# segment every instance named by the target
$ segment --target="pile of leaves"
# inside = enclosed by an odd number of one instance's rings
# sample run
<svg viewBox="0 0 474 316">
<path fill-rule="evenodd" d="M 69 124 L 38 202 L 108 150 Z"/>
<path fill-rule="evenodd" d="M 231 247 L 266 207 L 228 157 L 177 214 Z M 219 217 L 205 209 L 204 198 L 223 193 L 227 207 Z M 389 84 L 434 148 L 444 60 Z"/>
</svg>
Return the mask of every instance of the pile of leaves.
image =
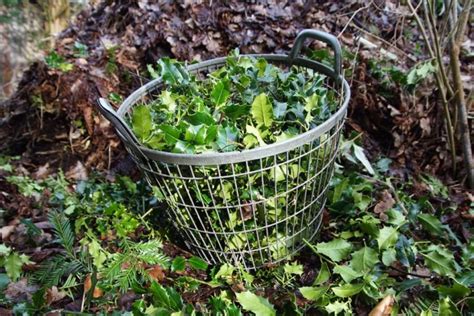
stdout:
<svg viewBox="0 0 474 316">
<path fill-rule="evenodd" d="M 210 151 L 225 152 L 253 148 L 288 139 L 311 129 L 323 122 L 333 113 L 337 105 L 334 92 L 325 86 L 325 76 L 304 68 L 293 66 L 289 70 L 285 71 L 261 58 L 238 56 L 238 53 L 227 58 L 225 65 L 207 75 L 206 79 L 197 78 L 194 74 L 189 73 L 183 64 L 166 58 L 158 61 L 158 71 L 150 68 L 155 77 L 162 79 L 165 85 L 156 100 L 136 106 L 132 109 L 131 122 L 133 130 L 142 142 L 151 148 L 179 153 L 200 153 Z"/>
<path fill-rule="evenodd" d="M 18 217 L 11 214 L 1 231 L 0 262 L 4 270 L 0 270 L 0 303 L 4 313 L 43 314 L 51 310 L 72 311 L 90 313 L 115 311 L 116 315 L 148 315 L 154 313 L 192 315 L 242 315 L 247 312 L 263 315 L 342 314 L 403 315 L 460 315 L 473 309 L 472 288 L 473 284 L 472 201 L 468 196 L 450 191 L 436 178 L 425 175 L 405 181 L 389 159 L 380 157 L 374 164 L 368 161 L 355 138 L 342 143 L 342 156 L 331 184 L 321 232 L 318 239 L 292 260 L 251 273 L 246 272 L 243 267 L 226 264 L 210 266 L 202 260 L 166 241 L 170 233 L 162 225 L 165 210 L 160 205 L 160 196 L 141 182 L 136 183 L 127 177 L 117 177 L 115 182 L 109 182 L 99 174 L 82 181 L 68 181 L 60 174 L 39 181 L 20 173 L 22 169 L 16 160 L 4 158 L 1 171 L 26 199 L 31 199 L 35 208 L 48 210 L 48 217 Z"/>
</svg>

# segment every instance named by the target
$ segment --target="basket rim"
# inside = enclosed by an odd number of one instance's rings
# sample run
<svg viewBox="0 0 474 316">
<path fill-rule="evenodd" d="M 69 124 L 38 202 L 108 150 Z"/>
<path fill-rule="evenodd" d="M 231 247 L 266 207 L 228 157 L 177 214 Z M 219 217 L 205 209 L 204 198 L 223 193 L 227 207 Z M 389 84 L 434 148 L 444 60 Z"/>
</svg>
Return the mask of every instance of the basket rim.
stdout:
<svg viewBox="0 0 474 316">
<path fill-rule="evenodd" d="M 306 67 L 324 74 L 336 82 L 341 84 L 342 90 L 339 96 L 344 98 L 338 110 L 331 115 L 327 120 L 312 129 L 284 141 L 274 143 L 250 149 L 245 149 L 240 151 L 218 152 L 209 152 L 197 154 L 174 153 L 147 148 L 140 143 L 132 143 L 119 133 L 120 138 L 130 150 L 136 154 L 141 154 L 144 158 L 175 165 L 198 165 L 202 166 L 215 165 L 244 162 L 276 155 L 292 150 L 310 142 L 327 132 L 341 120 L 345 118 L 350 98 L 350 88 L 348 83 L 344 77 L 334 72 L 334 70 L 319 62 L 303 58 L 299 58 L 291 59 L 288 55 L 280 54 L 243 54 L 236 57 L 249 57 L 264 58 L 269 61 L 277 62 Z M 162 83 L 162 79 L 158 78 L 151 81 L 136 90 L 127 97 L 120 106 L 117 112 L 118 116 L 123 119 L 130 108 L 134 106 L 137 100 L 142 97 L 145 93 L 152 91 L 155 87 Z M 219 57 L 187 66 L 188 71 L 195 71 L 205 67 L 214 66 L 224 63 L 228 57 Z"/>
</svg>

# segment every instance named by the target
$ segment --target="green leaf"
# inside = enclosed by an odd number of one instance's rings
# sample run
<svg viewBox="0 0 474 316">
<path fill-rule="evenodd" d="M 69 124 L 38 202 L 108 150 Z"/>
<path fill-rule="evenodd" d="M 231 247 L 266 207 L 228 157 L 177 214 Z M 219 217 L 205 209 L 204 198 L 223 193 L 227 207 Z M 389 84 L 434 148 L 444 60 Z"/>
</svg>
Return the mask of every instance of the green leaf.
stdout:
<svg viewBox="0 0 474 316">
<path fill-rule="evenodd" d="M 335 287 L 333 287 L 332 290 L 336 296 L 343 298 L 350 297 L 360 292 L 365 284 L 346 284 L 341 286 Z"/>
<path fill-rule="evenodd" d="M 352 244 L 342 239 L 336 239 L 329 242 L 325 242 L 316 244 L 315 248 L 317 253 L 322 254 L 330 258 L 333 262 L 338 262 L 344 259 L 348 256 L 352 249 Z"/>
<path fill-rule="evenodd" d="M 160 74 L 163 81 L 172 84 L 183 82 L 187 79 L 187 72 L 183 69 L 182 65 L 175 61 L 168 58 L 161 58 L 158 62 L 160 69 Z"/>
<path fill-rule="evenodd" d="M 393 246 L 394 246 L 398 239 L 398 232 L 396 228 L 388 226 L 387 226 L 380 229 L 379 234 L 377 240 L 380 251 L 381 250 L 387 249 Z"/>
<path fill-rule="evenodd" d="M 152 130 L 152 119 L 151 114 L 149 108 L 145 105 L 140 105 L 135 107 L 132 113 L 132 128 L 134 132 L 140 140 L 144 141 L 150 134 Z"/>
<path fill-rule="evenodd" d="M 448 297 L 453 298 L 460 299 L 470 294 L 471 290 L 467 287 L 460 283 L 455 280 L 453 280 L 453 285 L 451 286 L 442 285 L 438 287 L 437 288 L 438 293 L 443 297 Z"/>
<path fill-rule="evenodd" d="M 417 216 L 421 223 L 423 227 L 424 228 L 434 235 L 437 236 L 443 235 L 443 228 L 442 224 L 438 218 L 430 214 L 418 214 L 418 216 Z"/>
<path fill-rule="evenodd" d="M 219 126 L 217 132 L 217 136 L 216 143 L 220 150 L 225 151 L 232 151 L 236 149 L 237 140 L 238 134 L 238 130 L 236 129 L 238 128 L 226 126 L 228 127 Z"/>
<path fill-rule="evenodd" d="M 318 104 L 320 96 L 317 94 L 313 94 L 309 97 L 305 98 L 305 101 L 306 103 L 304 108 L 306 112 L 305 121 L 307 123 L 311 122 L 313 118 L 312 114 L 312 110 L 316 108 Z"/>
<path fill-rule="evenodd" d="M 170 91 L 166 90 L 163 90 L 160 96 L 162 104 L 165 105 L 170 113 L 174 113 L 176 109 L 177 105 L 177 104 Z"/>
<path fill-rule="evenodd" d="M 174 271 L 182 271 L 185 269 L 185 265 L 186 261 L 184 257 L 178 256 L 172 261 L 171 270 Z"/>
<path fill-rule="evenodd" d="M 394 262 L 396 261 L 396 251 L 394 248 L 390 248 L 386 250 L 385 250 L 382 255 L 382 261 L 385 266 L 389 266 Z"/>
<path fill-rule="evenodd" d="M 324 307 L 326 311 L 330 314 L 339 315 L 339 313 L 344 312 L 342 311 L 346 312 L 345 315 L 350 315 L 352 310 L 351 309 L 350 302 L 348 301 L 343 302 L 341 301 L 336 301 L 328 304 Z"/>
<path fill-rule="evenodd" d="M 207 270 L 208 266 L 208 265 L 205 261 L 198 257 L 194 256 L 188 259 L 188 263 L 195 269 L 202 270 Z"/>
<path fill-rule="evenodd" d="M 8 276 L 13 282 L 15 282 L 20 278 L 21 274 L 22 268 L 24 261 L 17 252 L 11 252 L 4 260 L 4 261 L 3 265 Z"/>
<path fill-rule="evenodd" d="M 230 94 L 229 87 L 229 83 L 227 80 L 223 79 L 224 80 L 221 80 L 216 84 L 212 90 L 211 95 L 211 99 L 214 104 L 219 105 L 223 104 L 228 98 Z"/>
<path fill-rule="evenodd" d="M 350 262 L 350 266 L 357 272 L 366 272 L 371 270 L 379 261 L 378 257 L 378 253 L 373 249 L 366 246 L 357 251 L 352 253 L 352 258 Z"/>
<path fill-rule="evenodd" d="M 336 265 L 333 270 L 334 273 L 340 274 L 342 278 L 346 283 L 350 283 L 353 280 L 362 276 L 363 275 L 361 272 L 357 272 L 355 271 L 350 267 L 346 265 Z"/>
<path fill-rule="evenodd" d="M 461 316 L 460 312 L 456 306 L 451 300 L 449 297 L 445 297 L 447 298 L 441 299 L 439 301 L 439 315 L 446 316 Z"/>
<path fill-rule="evenodd" d="M 318 285 L 323 283 L 327 281 L 329 278 L 331 274 L 329 270 L 328 266 L 326 262 L 323 262 L 319 271 L 318 275 L 315 280 L 313 284 L 314 285 Z"/>
<path fill-rule="evenodd" d="M 453 254 L 444 249 L 437 245 L 431 245 L 428 249 L 429 252 L 426 254 L 421 253 L 424 257 L 426 266 L 435 272 L 442 276 L 450 276 L 454 277 L 454 259 Z"/>
<path fill-rule="evenodd" d="M 270 127 L 273 121 L 273 109 L 271 104 L 266 94 L 262 93 L 256 97 L 253 102 L 251 108 L 251 114 L 255 121 L 259 126 Z"/>
<path fill-rule="evenodd" d="M 290 274 L 299 275 L 303 274 L 303 265 L 299 264 L 296 263 L 298 262 L 294 262 L 291 264 L 287 263 L 284 265 L 284 269 L 285 273 Z"/>
<path fill-rule="evenodd" d="M 299 290 L 303 297 L 308 300 L 315 301 L 322 297 L 326 292 L 327 292 L 328 288 L 327 286 L 323 287 L 303 287 L 299 288 Z"/>
<path fill-rule="evenodd" d="M 244 292 L 235 294 L 238 302 L 240 303 L 245 310 L 252 312 L 257 316 L 272 316 L 276 315 L 276 311 L 271 303 L 267 299 L 260 297 L 249 291 Z"/>
<path fill-rule="evenodd" d="M 266 144 L 263 139 L 258 129 L 251 125 L 247 125 L 246 128 L 246 132 L 249 134 L 253 135 L 257 140 L 260 146 L 265 146 Z"/>
<path fill-rule="evenodd" d="M 180 131 L 175 127 L 168 124 L 162 124 L 157 127 L 163 132 L 165 140 L 169 145 L 173 145 L 177 143 L 179 140 L 180 135 Z"/>
</svg>

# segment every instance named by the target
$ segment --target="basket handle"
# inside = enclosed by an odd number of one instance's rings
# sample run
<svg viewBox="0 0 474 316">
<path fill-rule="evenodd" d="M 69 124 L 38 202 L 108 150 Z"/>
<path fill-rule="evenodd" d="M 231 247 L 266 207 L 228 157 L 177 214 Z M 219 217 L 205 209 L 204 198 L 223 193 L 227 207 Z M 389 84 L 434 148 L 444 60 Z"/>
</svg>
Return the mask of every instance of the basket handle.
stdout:
<svg viewBox="0 0 474 316">
<path fill-rule="evenodd" d="M 126 144 L 131 146 L 136 149 L 138 148 L 139 141 L 122 118 L 118 116 L 116 112 L 107 100 L 103 98 L 99 98 L 97 101 L 98 107 L 102 115 L 110 121 Z"/>
<path fill-rule="evenodd" d="M 316 30 L 310 29 L 303 29 L 298 35 L 296 39 L 293 47 L 290 52 L 289 56 L 290 60 L 294 60 L 299 55 L 300 51 L 305 39 L 309 38 L 321 41 L 329 45 L 333 49 L 334 53 L 334 60 L 333 65 L 334 69 L 333 70 L 337 78 L 342 78 L 342 68 L 341 66 L 342 52 L 340 44 L 336 37 L 328 33 Z"/>
</svg>

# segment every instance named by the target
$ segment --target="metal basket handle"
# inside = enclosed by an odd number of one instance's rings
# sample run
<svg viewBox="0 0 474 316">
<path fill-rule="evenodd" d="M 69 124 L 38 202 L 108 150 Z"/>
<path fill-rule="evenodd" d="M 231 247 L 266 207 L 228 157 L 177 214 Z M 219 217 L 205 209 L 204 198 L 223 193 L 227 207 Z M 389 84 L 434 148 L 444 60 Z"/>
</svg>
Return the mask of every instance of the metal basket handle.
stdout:
<svg viewBox="0 0 474 316">
<path fill-rule="evenodd" d="M 290 61 L 296 59 L 299 54 L 305 39 L 309 38 L 321 41 L 327 44 L 331 47 L 334 52 L 333 70 L 335 75 L 334 77 L 340 79 L 342 78 L 342 65 L 341 67 L 342 52 L 340 44 L 337 38 L 334 36 L 325 32 L 320 31 L 311 29 L 305 29 L 300 32 L 297 37 L 294 45 L 289 54 Z"/>
<path fill-rule="evenodd" d="M 129 145 L 135 149 L 138 149 L 139 142 L 135 135 L 122 118 L 118 116 L 116 112 L 107 100 L 103 98 L 99 98 L 97 101 L 98 107 L 102 115 L 103 115 L 112 123 L 115 128 L 119 133 L 122 139 Z"/>
</svg>

